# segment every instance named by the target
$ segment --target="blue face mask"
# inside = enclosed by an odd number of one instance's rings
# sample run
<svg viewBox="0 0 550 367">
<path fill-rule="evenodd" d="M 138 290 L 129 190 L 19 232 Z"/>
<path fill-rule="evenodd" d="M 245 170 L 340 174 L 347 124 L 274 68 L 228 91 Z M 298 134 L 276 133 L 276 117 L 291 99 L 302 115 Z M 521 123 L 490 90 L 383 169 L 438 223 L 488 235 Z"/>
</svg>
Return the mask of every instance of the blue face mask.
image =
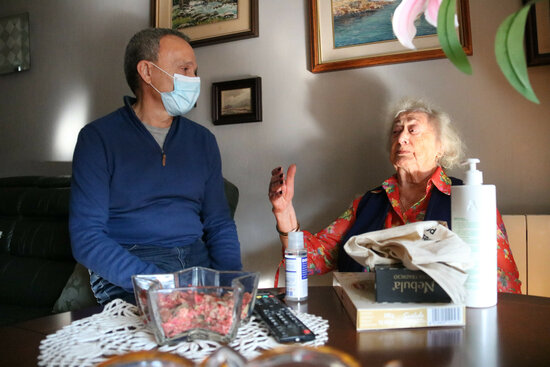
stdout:
<svg viewBox="0 0 550 367">
<path fill-rule="evenodd" d="M 184 75 L 178 74 L 171 75 L 158 66 L 153 63 L 152 64 L 174 80 L 174 87 L 173 91 L 167 92 L 160 92 L 150 83 L 151 87 L 160 94 L 165 109 L 169 115 L 174 116 L 184 115 L 193 108 L 200 94 L 200 77 L 188 77 Z"/>
</svg>

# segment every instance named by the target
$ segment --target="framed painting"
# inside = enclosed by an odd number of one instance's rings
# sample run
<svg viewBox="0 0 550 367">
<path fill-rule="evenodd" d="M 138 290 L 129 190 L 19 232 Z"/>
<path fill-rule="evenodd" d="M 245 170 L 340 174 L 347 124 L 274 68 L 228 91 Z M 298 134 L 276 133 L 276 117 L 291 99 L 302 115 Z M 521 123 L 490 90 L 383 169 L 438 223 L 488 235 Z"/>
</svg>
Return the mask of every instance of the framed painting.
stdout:
<svg viewBox="0 0 550 367">
<path fill-rule="evenodd" d="M 23 71 L 30 69 L 30 40 L 29 13 L 19 14 L 0 18 L 0 74 L 4 74 Z"/>
<path fill-rule="evenodd" d="M 527 18 L 525 33 L 525 41 L 527 64 L 529 66 L 533 66 L 550 64 L 550 2 L 546 1 L 542 1 L 532 5 Z M 527 1 L 523 0 L 524 5 Z"/>
<path fill-rule="evenodd" d="M 401 1 L 393 0 L 360 1 L 350 0 L 309 0 L 310 52 L 310 70 L 314 73 L 380 65 L 442 58 L 446 57 L 439 44 L 436 28 L 427 23 L 423 16 L 416 21 L 417 35 L 413 41 L 417 49 L 413 50 L 407 49 L 398 42 L 393 33 L 391 21 L 392 14 Z M 457 13 L 459 26 L 457 30 L 460 41 L 466 54 L 471 55 L 473 51 L 471 37 L 468 0 L 457 0 Z"/>
<path fill-rule="evenodd" d="M 213 83 L 212 88 L 212 117 L 214 125 L 220 125 L 262 121 L 261 77 L 259 77 L 237 80 Z"/>
<path fill-rule="evenodd" d="M 258 16 L 258 0 L 151 0 L 151 22 L 154 27 L 172 28 L 180 31 L 189 37 L 191 45 L 195 47 L 255 37 L 259 37 Z"/>
</svg>

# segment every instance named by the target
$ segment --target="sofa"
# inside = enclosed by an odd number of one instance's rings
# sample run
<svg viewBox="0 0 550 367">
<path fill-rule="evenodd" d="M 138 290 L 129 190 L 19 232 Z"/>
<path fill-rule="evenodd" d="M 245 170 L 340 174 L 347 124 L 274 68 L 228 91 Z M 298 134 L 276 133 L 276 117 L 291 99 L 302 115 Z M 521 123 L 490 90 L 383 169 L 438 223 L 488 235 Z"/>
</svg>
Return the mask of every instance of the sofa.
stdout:
<svg viewBox="0 0 550 367">
<path fill-rule="evenodd" d="M 77 269 L 71 250 L 68 229 L 68 215 L 70 188 L 70 177 L 21 176 L 21 177 L 0 178 L 0 326 L 59 312 L 88 306 L 94 302 L 89 285 L 82 284 L 68 304 L 63 305 L 59 302 L 66 302 L 63 298 L 58 302 L 67 283 L 75 271 L 85 273 L 85 269 Z M 83 300 L 76 300 L 80 294 Z"/>
<path fill-rule="evenodd" d="M 6 325 L 55 313 L 76 310 L 92 306 L 97 304 L 90 287 L 88 270 L 76 262 L 72 255 L 68 227 L 68 219 L 70 188 L 70 176 L 20 176 L 0 178 L 0 325 Z M 235 212 L 239 196 L 237 187 L 225 179 L 225 190 L 232 216 Z"/>
</svg>

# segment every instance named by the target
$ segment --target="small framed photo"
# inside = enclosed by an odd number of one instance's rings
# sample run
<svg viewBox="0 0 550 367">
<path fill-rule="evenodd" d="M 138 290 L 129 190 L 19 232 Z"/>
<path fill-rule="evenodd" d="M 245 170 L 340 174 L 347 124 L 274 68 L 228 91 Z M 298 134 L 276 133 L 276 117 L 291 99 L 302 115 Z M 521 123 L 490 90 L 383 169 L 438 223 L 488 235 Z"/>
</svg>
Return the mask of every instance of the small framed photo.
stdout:
<svg viewBox="0 0 550 367">
<path fill-rule="evenodd" d="M 261 77 L 259 77 L 237 80 L 213 83 L 212 88 L 212 117 L 214 125 L 220 125 L 262 121 L 261 83 Z"/>
</svg>

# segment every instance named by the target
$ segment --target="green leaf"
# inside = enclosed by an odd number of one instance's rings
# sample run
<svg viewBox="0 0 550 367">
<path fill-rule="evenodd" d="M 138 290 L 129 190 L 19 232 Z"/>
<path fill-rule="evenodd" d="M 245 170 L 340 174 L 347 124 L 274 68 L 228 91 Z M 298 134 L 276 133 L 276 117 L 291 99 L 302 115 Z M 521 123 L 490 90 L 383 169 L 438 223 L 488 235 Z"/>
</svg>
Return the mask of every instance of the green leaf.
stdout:
<svg viewBox="0 0 550 367">
<path fill-rule="evenodd" d="M 469 62 L 458 37 L 455 26 L 456 0 L 442 0 L 438 14 L 438 20 L 437 33 L 440 44 L 446 56 L 458 69 L 466 74 L 472 75 L 472 68 Z"/>
<path fill-rule="evenodd" d="M 533 90 L 530 84 L 523 45 L 526 21 L 531 6 L 535 3 L 542 0 L 532 0 L 515 13 L 511 14 L 502 22 L 497 31 L 495 41 L 495 53 L 497 62 L 502 72 L 510 84 L 523 96 L 527 99 L 535 103 L 540 103 Z"/>
</svg>

